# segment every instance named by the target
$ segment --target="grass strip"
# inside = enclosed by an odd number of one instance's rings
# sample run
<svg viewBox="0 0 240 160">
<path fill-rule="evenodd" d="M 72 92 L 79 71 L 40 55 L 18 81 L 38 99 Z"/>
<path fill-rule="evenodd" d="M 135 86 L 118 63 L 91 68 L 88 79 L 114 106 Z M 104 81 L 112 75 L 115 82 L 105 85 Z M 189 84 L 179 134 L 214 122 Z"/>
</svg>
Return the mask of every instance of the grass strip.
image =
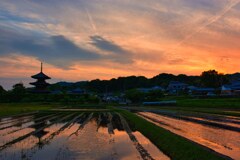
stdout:
<svg viewBox="0 0 240 160">
<path fill-rule="evenodd" d="M 0 117 L 4 117 L 6 116 L 13 115 L 22 114 L 30 112 L 46 110 L 53 108 L 59 107 L 59 105 L 57 104 L 48 104 L 32 103 L 0 103 Z"/>
<path fill-rule="evenodd" d="M 182 107 L 188 107 L 192 108 L 193 106 L 195 107 L 202 108 L 200 107 L 206 108 L 206 105 L 209 108 L 215 108 L 222 109 L 220 108 L 227 109 L 240 109 L 240 99 L 238 98 L 215 98 L 217 99 L 211 98 L 213 99 L 181 99 L 177 100 L 177 106 Z"/>
<path fill-rule="evenodd" d="M 145 107 L 140 107 L 138 108 L 149 109 L 154 109 L 169 110 L 174 111 L 187 112 L 192 113 L 190 112 L 197 113 L 204 113 L 218 115 L 227 116 L 231 116 L 240 117 L 240 110 L 223 109 L 221 108 L 214 108 L 192 107 L 194 106 L 190 107 L 179 107 L 181 106 L 176 107 L 168 106 L 170 107 L 164 106 L 143 106 Z M 207 107 L 206 105 L 205 107 Z"/>
</svg>

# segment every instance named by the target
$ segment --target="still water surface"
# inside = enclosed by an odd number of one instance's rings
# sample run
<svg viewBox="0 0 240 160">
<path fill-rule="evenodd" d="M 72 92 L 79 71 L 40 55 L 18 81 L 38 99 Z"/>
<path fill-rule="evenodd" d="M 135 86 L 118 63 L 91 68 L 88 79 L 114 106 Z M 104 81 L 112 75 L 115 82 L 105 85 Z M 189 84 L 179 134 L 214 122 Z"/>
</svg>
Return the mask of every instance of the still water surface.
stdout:
<svg viewBox="0 0 240 160">
<path fill-rule="evenodd" d="M 228 156 L 234 159 L 239 160 L 240 160 L 240 133 L 236 131 L 233 131 L 201 124 L 189 121 L 178 119 L 155 113 L 147 112 L 138 112 L 138 115 L 158 125 L 159 126 L 164 128 L 172 132 L 187 138 L 193 141 L 203 145 L 216 151 L 220 153 Z M 240 124 L 236 123 L 224 122 L 217 122 L 221 124 L 234 126 L 240 128 Z M 196 118 L 192 117 L 192 118 L 207 121 L 211 121 L 213 120 L 208 120 L 201 118 Z"/>
<path fill-rule="evenodd" d="M 29 159 L 36 160 L 64 160 L 68 159 L 85 160 L 96 160 L 117 159 L 122 160 L 145 159 L 154 159 L 169 160 L 169 158 L 165 155 L 138 131 L 132 132 L 137 141 L 132 141 L 129 137 L 129 133 L 126 132 L 124 126 L 120 123 L 122 122 L 117 114 L 107 113 L 91 114 L 92 113 L 65 114 L 49 114 L 40 115 L 36 114 L 34 115 L 2 119 L 0 122 L 0 160 L 7 160 Z M 145 157 L 137 147 L 135 147 L 140 145 L 145 150 L 143 154 L 148 153 Z"/>
</svg>

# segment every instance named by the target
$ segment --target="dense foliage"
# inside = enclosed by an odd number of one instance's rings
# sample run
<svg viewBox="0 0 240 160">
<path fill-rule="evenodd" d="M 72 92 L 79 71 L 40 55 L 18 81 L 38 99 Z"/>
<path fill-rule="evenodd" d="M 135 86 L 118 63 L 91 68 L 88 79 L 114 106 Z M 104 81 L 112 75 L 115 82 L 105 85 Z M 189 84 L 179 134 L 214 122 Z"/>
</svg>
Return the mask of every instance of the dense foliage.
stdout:
<svg viewBox="0 0 240 160">
<path fill-rule="evenodd" d="M 228 82 L 231 77 L 231 75 L 227 75 L 221 74 L 214 70 L 209 70 L 211 71 L 207 71 L 203 72 L 200 76 L 188 76 L 183 74 L 177 75 L 163 73 L 153 77 L 154 78 L 149 78 L 149 79 L 143 76 L 134 76 L 114 78 L 110 80 L 103 80 L 95 79 L 97 80 L 88 81 L 73 83 L 61 82 L 51 85 L 50 89 L 53 90 L 70 90 L 73 88 L 82 88 L 92 92 L 101 93 L 119 92 L 123 92 L 129 90 L 139 88 L 146 88 L 150 87 L 159 86 L 166 88 L 171 81 L 177 81 L 185 83 L 189 85 L 191 85 L 199 87 L 214 87 L 212 88 L 220 87 L 220 85 L 229 83 Z"/>
<path fill-rule="evenodd" d="M 202 85 L 206 87 L 211 87 L 215 88 L 219 87 L 223 84 L 225 84 L 229 82 L 229 79 L 223 74 L 216 72 L 218 71 L 212 70 L 208 70 L 210 71 L 206 71 L 202 73 L 200 77 L 201 79 Z"/>
<path fill-rule="evenodd" d="M 3 89 L 1 90 L 2 87 L 0 85 L 0 102 L 58 102 L 66 104 L 83 103 L 95 103 L 93 104 L 99 103 L 100 100 L 99 99 L 97 96 L 88 94 L 68 94 L 64 93 L 60 94 L 50 94 L 52 93 L 47 94 L 43 94 L 31 93 L 28 88 L 27 90 L 22 83 L 19 83 L 14 85 L 12 90 L 6 91 Z"/>
<path fill-rule="evenodd" d="M 11 90 L 7 91 L 6 92 L 2 86 L 0 86 L 0 102 L 29 102 L 34 101 L 39 102 L 48 102 L 55 101 L 53 102 L 73 103 L 77 102 L 86 103 L 98 103 L 100 100 L 99 96 L 103 96 L 105 94 L 114 93 L 114 95 L 121 95 L 121 93 L 125 93 L 125 97 L 133 102 L 150 101 L 156 101 L 160 99 L 163 95 L 162 91 L 153 91 L 146 93 L 141 92 L 136 88 L 148 88 L 156 86 L 160 86 L 166 88 L 171 81 L 177 81 L 181 82 L 198 87 L 206 87 L 219 88 L 221 85 L 229 83 L 232 78 L 237 79 L 239 75 L 238 74 L 232 75 L 227 75 L 221 74 L 214 70 L 204 71 L 200 76 L 188 76 L 183 74 L 177 75 L 163 73 L 156 76 L 152 78 L 148 78 L 141 76 L 134 76 L 114 78 L 110 80 L 100 80 L 98 79 L 90 81 L 84 81 L 73 83 L 64 82 L 60 82 L 53 84 L 49 86 L 49 91 L 55 92 L 55 94 L 34 94 L 29 92 L 29 88 L 25 88 L 22 83 L 15 84 Z M 88 94 L 70 94 L 68 93 L 76 89 L 87 91 Z"/>
<path fill-rule="evenodd" d="M 126 93 L 125 97 L 131 101 L 131 102 L 136 103 L 146 101 L 159 101 L 163 96 L 163 92 L 159 90 L 155 90 L 145 93 L 140 91 L 136 89 L 133 89 L 126 91 Z"/>
</svg>

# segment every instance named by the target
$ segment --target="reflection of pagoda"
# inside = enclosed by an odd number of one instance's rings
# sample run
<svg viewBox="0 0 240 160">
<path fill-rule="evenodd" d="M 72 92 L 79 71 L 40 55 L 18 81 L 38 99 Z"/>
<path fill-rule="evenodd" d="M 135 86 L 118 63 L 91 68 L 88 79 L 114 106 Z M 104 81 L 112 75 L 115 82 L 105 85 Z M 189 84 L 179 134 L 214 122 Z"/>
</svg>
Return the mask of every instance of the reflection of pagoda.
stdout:
<svg viewBox="0 0 240 160">
<path fill-rule="evenodd" d="M 49 131 L 45 131 L 45 129 L 42 129 L 38 132 L 37 132 L 32 135 L 38 139 L 38 143 L 37 143 L 40 148 L 44 145 L 41 140 L 43 136 L 44 137 L 47 133 L 48 135 Z M 35 129 L 35 131 L 40 129 L 40 128 L 44 128 L 42 127 L 46 126 L 47 122 L 45 121 L 41 123 L 39 123 L 39 121 L 34 120 L 34 122 L 33 120 L 34 124 L 31 128 Z"/>
<path fill-rule="evenodd" d="M 50 132 L 44 130 L 43 128 L 42 130 L 41 130 L 38 132 L 33 134 L 33 136 L 34 136 L 39 139 L 38 140 L 39 147 L 41 147 L 41 138 L 43 137 L 48 133 Z M 31 127 L 35 129 L 35 131 L 45 126 L 46 124 L 47 123 L 43 123 L 36 125 L 33 127 Z"/>
<path fill-rule="evenodd" d="M 42 72 L 42 62 L 41 65 L 41 72 L 35 75 L 31 76 L 33 79 L 37 79 L 37 81 L 35 82 L 30 83 L 30 84 L 35 86 L 35 90 L 34 88 L 33 92 L 38 93 L 48 93 L 47 88 L 47 86 L 50 84 L 48 83 L 44 80 L 51 79 L 51 78 L 46 75 Z"/>
</svg>

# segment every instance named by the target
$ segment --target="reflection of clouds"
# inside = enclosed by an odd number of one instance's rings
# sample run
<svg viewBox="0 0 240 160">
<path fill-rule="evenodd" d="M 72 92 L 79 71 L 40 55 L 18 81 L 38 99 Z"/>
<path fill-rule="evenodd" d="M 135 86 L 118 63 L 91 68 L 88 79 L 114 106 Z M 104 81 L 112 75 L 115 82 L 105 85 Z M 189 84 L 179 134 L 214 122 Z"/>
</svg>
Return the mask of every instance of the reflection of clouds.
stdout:
<svg viewBox="0 0 240 160">
<path fill-rule="evenodd" d="M 169 160 L 171 159 L 164 154 L 154 145 L 144 136 L 139 132 L 135 132 L 133 133 L 136 138 L 141 145 L 146 149 L 147 149 L 148 152 L 154 159 L 159 160 Z"/>
<path fill-rule="evenodd" d="M 32 132 L 30 131 L 34 131 L 35 130 L 31 128 L 27 128 L 22 130 L 21 131 L 6 135 L 7 136 L 1 136 L 0 141 L 0 145 L 4 145 L 5 143 L 10 142 L 10 141 L 23 135 Z M 17 127 L 14 127 L 15 130 Z M 28 146 L 24 147 L 24 148 L 28 148 L 26 147 Z"/>
<path fill-rule="evenodd" d="M 235 140 L 239 137 L 237 132 L 235 132 L 218 128 L 215 128 L 188 121 L 180 120 L 168 117 L 153 113 L 147 112 L 141 112 L 142 116 L 143 115 L 149 116 L 155 119 L 157 119 L 167 124 L 168 124 L 168 126 L 159 124 L 154 122 L 154 123 L 176 134 L 180 135 L 189 139 L 197 143 L 201 144 L 210 148 L 218 152 L 231 157 L 237 159 L 239 158 L 240 144 Z M 232 149 L 231 151 L 227 148 L 229 145 Z M 178 130 L 174 128 L 179 128 L 182 130 Z"/>
<path fill-rule="evenodd" d="M 128 160 L 139 158 L 140 158 L 140 156 L 129 138 L 129 137 L 125 131 L 118 131 L 116 128 L 114 131 L 114 135 L 111 136 L 113 137 L 109 137 L 114 139 L 114 142 L 112 143 L 112 147 L 115 152 L 117 159 Z M 105 134 L 108 134 L 106 130 L 107 129 L 103 129 L 105 130 Z M 111 158 L 109 157 L 105 157 L 105 159 Z M 99 159 L 104 159 L 104 157 L 103 157 Z"/>
<path fill-rule="evenodd" d="M 114 157 L 118 159 L 127 160 L 135 159 L 138 157 L 138 153 L 135 149 L 134 146 L 128 136 L 125 132 L 115 130 L 114 132 L 115 134 L 111 136 L 108 133 L 107 128 L 103 127 L 98 128 L 100 129 L 96 133 L 97 125 L 95 120 L 90 122 L 89 122 L 79 134 L 76 138 L 75 135 L 73 138 L 69 139 L 68 144 L 69 151 L 72 155 L 74 158 L 81 159 L 94 159 L 99 160 L 110 159 Z"/>
<path fill-rule="evenodd" d="M 35 154 L 33 155 L 33 159 L 58 159 L 55 157 L 60 157 L 57 155 L 62 154 L 68 154 L 68 152 L 66 149 L 66 153 L 60 153 L 64 147 L 65 146 L 64 144 L 68 142 L 68 136 L 76 130 L 79 126 L 79 124 L 74 124 L 71 128 L 67 128 L 58 134 L 53 137 L 53 139 L 48 142 L 44 147 Z M 49 131 L 52 133 L 56 131 L 65 124 L 58 124 L 51 128 L 48 128 L 48 132 Z M 46 138 L 48 137 L 43 137 Z M 63 158 L 62 156 L 61 158 Z"/>
</svg>

